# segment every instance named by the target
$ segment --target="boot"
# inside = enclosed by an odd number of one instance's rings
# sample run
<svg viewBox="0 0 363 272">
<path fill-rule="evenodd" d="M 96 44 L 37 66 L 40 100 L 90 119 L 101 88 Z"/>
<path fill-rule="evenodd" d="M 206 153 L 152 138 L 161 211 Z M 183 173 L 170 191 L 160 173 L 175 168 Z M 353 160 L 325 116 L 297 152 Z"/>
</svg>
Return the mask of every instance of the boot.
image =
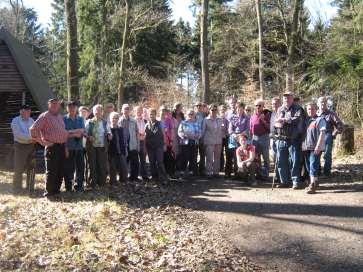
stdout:
<svg viewBox="0 0 363 272">
<path fill-rule="evenodd" d="M 310 177 L 310 184 L 307 189 L 306 193 L 309 194 L 314 194 L 316 191 L 316 185 L 317 177 Z"/>
</svg>

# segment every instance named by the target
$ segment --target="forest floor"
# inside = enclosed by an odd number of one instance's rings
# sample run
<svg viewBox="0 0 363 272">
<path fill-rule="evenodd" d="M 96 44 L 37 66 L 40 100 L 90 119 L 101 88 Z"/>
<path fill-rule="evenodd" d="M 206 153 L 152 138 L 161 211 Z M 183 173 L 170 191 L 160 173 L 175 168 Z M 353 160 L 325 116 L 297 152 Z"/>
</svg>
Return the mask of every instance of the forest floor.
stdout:
<svg viewBox="0 0 363 272">
<path fill-rule="evenodd" d="M 363 155 L 358 154 L 336 161 L 333 177 L 323 182 L 317 195 L 308 195 L 301 191 L 286 189 L 271 189 L 271 184 L 251 188 L 240 182 L 225 179 L 182 181 L 174 182 L 168 186 L 162 186 L 152 183 L 125 184 L 117 188 L 107 187 L 98 193 L 68 194 L 64 193 L 58 198 L 51 201 L 42 197 L 43 175 L 37 175 L 36 193 L 31 196 L 24 194 L 15 196 L 11 192 L 11 172 L 0 172 L 0 271 L 70 271 L 249 271 L 362 271 L 363 233 Z"/>
</svg>

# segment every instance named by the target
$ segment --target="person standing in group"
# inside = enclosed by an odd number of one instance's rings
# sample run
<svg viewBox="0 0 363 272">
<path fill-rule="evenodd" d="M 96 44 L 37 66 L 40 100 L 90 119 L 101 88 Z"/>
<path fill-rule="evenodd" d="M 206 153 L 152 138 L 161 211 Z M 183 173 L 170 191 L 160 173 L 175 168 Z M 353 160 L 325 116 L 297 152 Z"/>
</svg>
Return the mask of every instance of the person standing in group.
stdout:
<svg viewBox="0 0 363 272">
<path fill-rule="evenodd" d="M 255 110 L 253 114 L 250 119 L 250 132 L 252 136 L 252 143 L 256 148 L 256 156 L 262 156 L 263 160 L 263 167 L 258 175 L 263 179 L 268 179 L 269 173 L 269 162 L 270 164 L 269 154 L 270 138 L 269 140 L 270 124 L 270 112 L 264 109 L 264 101 L 261 99 L 257 99 L 255 102 Z"/>
<path fill-rule="evenodd" d="M 174 178 L 175 174 L 176 162 L 176 157 L 173 142 L 174 144 L 175 132 L 175 127 L 174 129 L 175 122 L 170 112 L 166 107 L 162 106 L 160 109 L 160 122 L 163 130 L 164 136 L 164 141 L 165 145 L 164 152 L 164 165 L 167 173 L 170 177 Z"/>
<path fill-rule="evenodd" d="M 228 149 L 228 130 L 229 122 L 226 116 L 227 107 L 224 105 L 220 105 L 219 110 L 219 116 L 222 120 L 223 124 L 223 129 L 222 127 L 223 132 L 222 145 L 221 150 L 220 167 L 220 171 L 223 172 L 225 168 L 225 157 L 227 153 Z"/>
<path fill-rule="evenodd" d="M 59 194 L 64 174 L 64 164 L 66 152 L 66 148 L 65 144 L 69 138 L 76 137 L 82 137 L 80 132 L 66 131 L 63 117 L 60 113 L 61 103 L 59 99 L 53 98 L 48 101 L 48 111 L 42 113 L 30 128 L 30 132 L 32 139 L 45 147 L 46 178 L 46 186 L 44 196 L 49 197 Z"/>
<path fill-rule="evenodd" d="M 107 125 L 110 126 L 110 119 L 109 117 L 112 112 L 115 112 L 115 105 L 112 103 L 107 103 L 105 106 L 104 114 L 103 119 L 107 121 Z"/>
<path fill-rule="evenodd" d="M 116 185 L 123 182 L 127 182 L 127 162 L 126 164 L 127 148 L 126 140 L 124 137 L 124 133 L 123 128 L 118 126 L 120 115 L 116 112 L 111 112 L 109 117 L 110 119 L 110 129 L 112 134 L 112 138 L 109 144 L 108 153 L 108 157 L 110 172 L 110 185 Z M 119 177 L 119 181 L 117 181 L 117 174 Z"/>
<path fill-rule="evenodd" d="M 237 114 L 237 102 L 238 102 L 236 97 L 235 96 L 231 96 L 228 100 L 228 105 L 229 109 L 228 110 L 226 113 L 226 117 L 229 122 L 233 116 Z"/>
<path fill-rule="evenodd" d="M 84 157 L 85 170 L 84 171 L 84 180 L 86 181 L 86 185 L 89 186 L 90 185 L 89 180 L 90 180 L 89 173 L 89 161 L 86 146 L 87 148 L 87 135 L 84 135 L 86 136 L 82 138 L 83 151 Z M 85 125 L 89 118 L 91 113 L 89 108 L 85 106 L 80 106 L 78 110 L 79 114 L 79 116 L 83 118 L 83 121 Z"/>
<path fill-rule="evenodd" d="M 178 135 L 181 140 L 181 170 L 184 174 L 184 177 L 188 177 L 191 170 L 193 175 L 198 176 L 197 161 L 198 144 L 201 136 L 201 129 L 199 125 L 195 119 L 195 112 L 191 109 L 187 111 L 187 116 L 186 120 L 182 121 L 178 129 Z"/>
<path fill-rule="evenodd" d="M 206 160 L 204 142 L 203 144 L 203 139 L 200 139 L 198 145 L 199 160 L 198 165 L 198 172 L 200 176 L 204 176 L 205 174 L 205 162 Z M 200 128 L 200 130 L 202 130 L 202 126 L 205 118 L 206 117 L 205 113 L 204 104 L 200 102 L 198 102 L 195 106 L 195 118 L 197 123 Z"/>
<path fill-rule="evenodd" d="M 91 185 L 92 189 L 95 189 L 97 185 L 101 187 L 105 185 L 107 176 L 108 164 L 107 156 L 108 152 L 108 141 L 112 139 L 112 135 L 110 129 L 111 128 L 107 125 L 107 121 L 103 119 L 103 105 L 98 104 L 93 107 L 93 115 L 95 116 L 86 123 L 86 131 L 88 138 L 88 154 L 90 166 L 91 181 Z"/>
<path fill-rule="evenodd" d="M 245 133 L 245 134 L 249 135 L 249 126 L 250 120 L 248 116 L 244 113 L 245 105 L 243 102 L 239 102 L 237 106 L 237 114 L 233 115 L 230 120 L 228 129 L 229 137 L 228 150 L 226 158 L 225 174 L 227 178 L 230 178 L 232 173 L 236 174 L 238 169 L 237 164 L 236 151 L 238 144 L 237 135 L 241 133 Z"/>
<path fill-rule="evenodd" d="M 13 188 L 15 193 L 19 192 L 22 188 L 22 173 L 26 170 L 27 175 L 27 179 L 28 183 L 30 178 L 30 171 L 32 167 L 36 166 L 31 164 L 35 155 L 35 149 L 33 141 L 29 131 L 30 127 L 33 125 L 34 121 L 31 117 L 31 109 L 29 105 L 22 105 L 20 109 L 20 114 L 11 121 L 11 127 L 14 139 L 14 165 Z"/>
<path fill-rule="evenodd" d="M 143 180 L 147 181 L 148 180 L 148 176 L 146 166 L 146 156 L 147 152 L 145 144 L 145 129 L 148 117 L 144 118 L 144 108 L 141 106 L 137 106 L 135 109 L 135 119 L 137 124 L 138 132 L 139 149 L 138 151 L 139 169 L 139 173 Z"/>
<path fill-rule="evenodd" d="M 245 108 L 245 114 L 250 118 L 252 116 L 253 112 L 252 107 L 248 105 L 246 105 Z"/>
<path fill-rule="evenodd" d="M 129 177 L 129 181 L 138 181 L 139 169 L 140 164 L 139 163 L 139 149 L 140 151 L 139 133 L 137 123 L 135 119 L 130 116 L 131 109 L 128 103 L 122 106 L 122 116 L 120 119 L 119 124 L 123 129 L 125 138 L 127 142 L 127 150 L 128 155 L 127 160 L 130 166 Z"/>
<path fill-rule="evenodd" d="M 324 150 L 325 142 L 326 122 L 324 117 L 317 117 L 317 106 L 314 102 L 307 104 L 307 113 L 308 117 L 307 124 L 307 130 L 305 139 L 303 143 L 303 148 L 305 160 L 305 165 L 310 177 L 310 183 L 307 189 L 307 193 L 311 194 L 315 193 L 318 186 L 318 175 L 321 152 Z"/>
<path fill-rule="evenodd" d="M 324 118 L 326 122 L 325 145 L 324 156 L 323 154 L 324 159 L 324 163 L 323 174 L 327 177 L 331 175 L 332 161 L 332 152 L 334 139 L 336 138 L 337 134 L 342 133 L 343 129 L 343 123 L 334 111 L 328 109 L 327 105 L 327 101 L 326 97 L 320 97 L 318 100 L 319 111 L 318 112 L 318 116 Z"/>
<path fill-rule="evenodd" d="M 278 172 L 281 182 L 281 183 L 276 186 L 279 188 L 286 188 L 290 187 L 290 176 L 293 184 L 293 189 L 302 189 L 303 185 L 301 181 L 301 156 L 302 158 L 301 150 L 302 140 L 301 136 L 304 131 L 302 131 L 305 121 L 303 118 L 304 112 L 302 108 L 296 104 L 294 104 L 294 98 L 292 92 L 285 92 L 283 95 L 283 105 L 278 109 L 277 116 L 275 120 L 275 129 L 276 133 L 275 135 L 277 150 L 277 164 Z"/>
<path fill-rule="evenodd" d="M 271 101 L 271 108 L 272 110 L 270 120 L 270 148 L 272 153 L 272 157 L 274 164 L 275 173 L 274 174 L 274 182 L 276 185 L 279 181 L 278 171 L 276 171 L 276 154 L 277 150 L 276 145 L 276 139 L 273 137 L 276 135 L 275 126 L 275 121 L 277 117 L 277 112 L 279 108 L 280 106 L 281 108 L 281 101 L 279 97 L 273 97 Z"/>
<path fill-rule="evenodd" d="M 85 124 L 87 119 L 88 120 L 90 115 L 90 111 L 88 107 L 84 106 L 80 106 L 78 110 L 79 116 L 83 118 L 84 122 Z"/>
<path fill-rule="evenodd" d="M 184 114 L 183 111 L 183 105 L 180 103 L 175 103 L 173 109 L 172 113 L 172 117 L 174 122 L 174 133 L 175 137 L 173 139 L 173 149 L 175 153 L 175 161 L 176 159 L 175 165 L 176 171 L 180 171 L 181 156 L 180 155 L 180 140 L 181 140 L 178 135 L 178 129 L 181 122 L 185 120 Z"/>
<path fill-rule="evenodd" d="M 168 179 L 166 171 L 164 165 L 164 161 L 163 157 L 164 153 L 164 135 L 162 126 L 160 120 L 159 122 L 156 118 L 157 113 L 156 109 L 150 109 L 149 114 L 149 120 L 147 124 L 145 130 L 145 140 L 148 156 L 149 157 L 152 180 L 165 182 L 169 180 Z"/>
<path fill-rule="evenodd" d="M 203 142 L 205 146 L 206 156 L 206 173 L 208 177 L 218 177 L 220 169 L 220 161 L 222 145 L 222 140 L 225 134 L 224 123 L 222 119 L 218 117 L 218 109 L 217 105 L 213 104 L 209 106 L 210 115 L 206 117 L 203 123 L 202 128 L 202 136 Z"/>
<path fill-rule="evenodd" d="M 83 144 L 82 142 L 85 131 L 85 124 L 83 118 L 78 115 L 78 105 L 76 101 L 71 101 L 67 103 L 67 110 L 68 114 L 64 116 L 65 129 L 68 131 L 77 131 L 80 133 L 80 137 L 76 137 L 68 139 L 66 146 L 66 158 L 64 166 L 64 175 L 65 185 L 66 191 L 71 192 L 73 191 L 73 181 L 75 175 L 76 186 L 74 187 L 75 191 L 80 192 L 84 191 L 84 161 Z"/>
<path fill-rule="evenodd" d="M 246 179 L 250 185 L 254 185 L 255 181 L 256 173 L 257 170 L 260 165 L 260 159 L 256 155 L 255 146 L 252 144 L 248 144 L 248 135 L 244 133 L 237 136 L 239 146 L 236 151 L 237 163 L 238 168 L 237 175 L 238 178 Z"/>
</svg>

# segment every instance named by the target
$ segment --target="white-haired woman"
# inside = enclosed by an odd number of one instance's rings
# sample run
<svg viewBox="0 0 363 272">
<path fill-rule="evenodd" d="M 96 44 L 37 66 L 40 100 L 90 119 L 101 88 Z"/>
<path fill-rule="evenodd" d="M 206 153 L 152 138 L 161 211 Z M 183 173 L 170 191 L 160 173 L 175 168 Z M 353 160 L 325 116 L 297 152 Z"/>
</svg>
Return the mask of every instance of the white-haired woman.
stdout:
<svg viewBox="0 0 363 272">
<path fill-rule="evenodd" d="M 124 136 L 123 128 L 118 125 L 120 117 L 119 113 L 115 112 L 111 112 L 109 116 L 109 120 L 110 128 L 112 134 L 112 138 L 109 142 L 108 154 L 109 164 L 110 174 L 109 172 L 110 178 L 110 185 L 116 185 L 121 182 L 127 182 L 127 165 L 126 161 L 127 151 L 127 142 Z M 117 181 L 117 174 L 119 177 L 119 181 Z"/>
<path fill-rule="evenodd" d="M 107 140 L 112 140 L 112 135 L 110 129 L 111 128 L 107 125 L 107 121 L 103 119 L 103 105 L 97 104 L 92 109 L 94 117 L 87 122 L 86 127 L 86 131 L 88 136 L 87 151 L 89 158 L 91 178 L 91 187 L 94 189 L 96 185 L 100 186 L 104 186 L 106 182 L 107 172 Z"/>
</svg>

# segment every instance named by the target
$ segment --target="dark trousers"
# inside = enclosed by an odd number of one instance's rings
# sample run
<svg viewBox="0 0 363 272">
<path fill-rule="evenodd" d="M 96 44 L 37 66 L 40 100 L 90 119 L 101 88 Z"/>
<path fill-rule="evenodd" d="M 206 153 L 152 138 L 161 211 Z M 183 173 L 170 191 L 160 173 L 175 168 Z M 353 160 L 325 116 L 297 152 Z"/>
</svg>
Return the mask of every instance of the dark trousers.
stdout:
<svg viewBox="0 0 363 272">
<path fill-rule="evenodd" d="M 221 155 L 220 162 L 220 171 L 224 171 L 225 167 L 225 157 L 228 151 L 228 138 L 226 137 L 227 138 L 223 138 L 222 143 Z"/>
<path fill-rule="evenodd" d="M 198 165 L 198 170 L 200 175 L 206 174 L 205 173 L 206 158 L 205 153 L 205 147 L 203 143 L 201 141 L 198 145 L 199 160 Z"/>
<path fill-rule="evenodd" d="M 139 163 L 140 163 L 139 167 L 140 175 L 143 179 L 144 178 L 148 177 L 146 166 L 146 155 L 147 151 L 146 150 L 145 141 L 140 141 L 140 149 L 138 153 L 139 159 Z"/>
<path fill-rule="evenodd" d="M 110 178 L 110 184 L 116 184 L 117 182 L 117 173 L 119 176 L 119 181 L 122 182 L 126 182 L 127 180 L 127 173 L 128 173 L 127 169 L 127 165 L 125 156 L 121 154 L 109 154 L 109 158 Z"/>
<path fill-rule="evenodd" d="M 171 148 L 168 147 L 166 151 L 164 153 L 164 164 L 167 174 L 170 174 L 168 175 L 173 176 L 175 173 L 176 165 L 176 161 L 175 156 L 172 151 Z"/>
<path fill-rule="evenodd" d="M 259 164 L 255 162 L 248 162 L 243 165 L 243 167 L 238 167 L 237 177 L 244 179 L 245 178 L 249 178 L 249 177 L 253 180 L 254 180 L 257 170 L 259 166 Z"/>
<path fill-rule="evenodd" d="M 226 157 L 225 174 L 226 176 L 230 176 L 233 172 L 236 176 L 238 170 L 236 154 L 236 148 L 228 148 L 227 150 Z"/>
<path fill-rule="evenodd" d="M 130 171 L 130 177 L 129 175 L 130 180 L 134 180 L 138 179 L 139 171 L 139 155 L 137 150 L 129 150 L 128 153 L 127 162 L 129 163 Z"/>
<path fill-rule="evenodd" d="M 188 145 L 181 145 L 181 169 L 182 171 L 186 171 L 188 166 L 189 166 L 189 171 L 192 171 L 194 175 L 197 175 L 197 159 L 198 145 L 190 144 Z"/>
<path fill-rule="evenodd" d="M 164 164 L 164 154 L 163 147 L 149 147 L 147 148 L 150 165 L 151 175 L 153 179 L 165 179 L 167 175 L 166 172 Z"/>
<path fill-rule="evenodd" d="M 14 144 L 14 168 L 13 185 L 15 189 L 19 189 L 22 188 L 22 175 L 25 170 L 27 174 L 27 180 L 30 178 L 29 175 L 31 168 L 36 166 L 32 163 L 35 153 L 34 155 L 35 149 L 33 144 L 23 144 L 16 142 Z"/>
<path fill-rule="evenodd" d="M 75 190 L 80 191 L 84 189 L 84 168 L 85 170 L 84 153 L 82 149 L 80 150 L 69 150 L 69 155 L 65 162 L 64 169 L 64 174 L 65 186 L 67 191 L 71 191 L 72 190 L 74 177 L 75 175 L 76 185 Z"/>
<path fill-rule="evenodd" d="M 45 148 L 45 153 L 46 175 L 46 189 L 45 194 L 47 196 L 56 194 L 60 192 L 60 189 L 64 175 L 65 151 L 65 144 L 54 144 L 51 146 Z"/>
<path fill-rule="evenodd" d="M 105 147 L 91 147 L 89 151 L 90 177 L 91 175 L 91 186 L 93 189 L 96 185 L 103 186 L 104 186 L 106 182 L 107 172 L 107 153 Z"/>
</svg>

